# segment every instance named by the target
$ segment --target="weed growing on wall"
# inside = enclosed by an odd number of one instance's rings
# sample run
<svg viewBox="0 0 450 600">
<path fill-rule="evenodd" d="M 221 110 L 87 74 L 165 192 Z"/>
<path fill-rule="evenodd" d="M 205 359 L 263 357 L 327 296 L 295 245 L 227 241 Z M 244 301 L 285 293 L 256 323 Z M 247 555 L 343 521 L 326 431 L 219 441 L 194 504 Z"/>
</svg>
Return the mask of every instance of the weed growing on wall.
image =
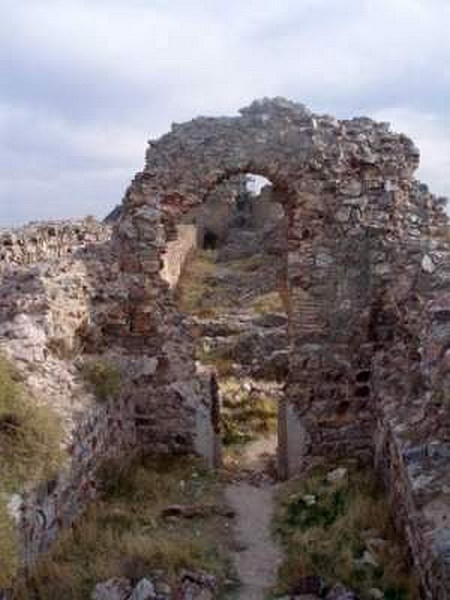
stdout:
<svg viewBox="0 0 450 600">
<path fill-rule="evenodd" d="M 62 442 L 63 434 L 59 421 L 49 408 L 38 405 L 36 400 L 31 398 L 25 390 L 19 374 L 5 357 L 0 356 L 0 531 L 0 588 L 8 586 L 16 572 L 18 565 L 18 547 L 15 530 L 7 509 L 7 504 L 12 493 L 21 491 L 22 484 L 44 481 L 53 478 L 63 460 Z"/>
<path fill-rule="evenodd" d="M 100 360 L 86 361 L 82 367 L 82 373 L 86 381 L 91 387 L 96 398 L 100 402 L 104 402 L 112 398 L 118 398 L 120 393 L 121 381 L 121 375 L 119 369 L 114 365 L 104 360 Z"/>
</svg>

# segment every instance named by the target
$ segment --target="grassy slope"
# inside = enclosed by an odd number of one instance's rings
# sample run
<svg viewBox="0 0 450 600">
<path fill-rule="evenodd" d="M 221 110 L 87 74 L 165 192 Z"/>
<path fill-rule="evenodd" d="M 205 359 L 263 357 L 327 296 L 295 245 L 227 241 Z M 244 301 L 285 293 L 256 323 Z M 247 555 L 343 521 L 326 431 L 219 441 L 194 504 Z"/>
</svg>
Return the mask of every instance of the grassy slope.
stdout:
<svg viewBox="0 0 450 600">
<path fill-rule="evenodd" d="M 226 547 L 227 520 L 223 516 L 207 514 L 191 519 L 164 519 L 161 515 L 162 509 L 173 504 L 218 505 L 221 487 L 218 480 L 195 459 L 177 457 L 172 459 L 145 459 L 122 471 L 113 464 L 104 469 L 102 476 L 104 482 L 102 498 L 91 506 L 87 513 L 72 530 L 65 533 L 48 556 L 41 561 L 27 582 L 18 590 L 14 600 L 53 600 L 58 597 L 67 600 L 84 600 L 89 597 L 95 584 L 110 577 L 125 576 L 135 581 L 145 576 L 151 576 L 162 570 L 164 574 L 164 580 L 173 585 L 181 569 L 203 569 L 216 575 L 223 584 L 229 569 Z"/>
<path fill-rule="evenodd" d="M 183 271 L 177 290 L 177 303 L 180 311 L 202 318 L 213 318 L 237 309 L 253 312 L 255 316 L 262 315 L 272 312 L 286 312 L 279 290 L 272 290 L 258 296 L 253 295 L 241 294 L 242 290 L 238 288 L 240 276 L 242 284 L 258 276 L 257 271 L 264 268 L 266 258 L 260 254 L 237 260 L 217 263 L 217 255 L 215 251 L 199 250 L 188 262 Z M 217 276 L 219 272 L 226 272 L 234 274 L 236 278 L 225 283 Z"/>
<path fill-rule="evenodd" d="M 417 584 L 408 567 L 405 546 L 399 542 L 390 519 L 390 511 L 383 489 L 373 473 L 358 469 L 350 464 L 347 478 L 334 482 L 328 481 L 326 475 L 331 469 L 318 469 L 306 480 L 294 480 L 284 485 L 279 495 L 279 508 L 276 520 L 276 529 L 286 549 L 286 561 L 279 570 L 280 592 L 286 592 L 303 576 L 314 574 L 320 576 L 329 584 L 339 581 L 359 592 L 362 600 L 369 599 L 368 591 L 372 588 L 383 590 L 385 600 L 415 600 L 419 598 Z"/>
</svg>

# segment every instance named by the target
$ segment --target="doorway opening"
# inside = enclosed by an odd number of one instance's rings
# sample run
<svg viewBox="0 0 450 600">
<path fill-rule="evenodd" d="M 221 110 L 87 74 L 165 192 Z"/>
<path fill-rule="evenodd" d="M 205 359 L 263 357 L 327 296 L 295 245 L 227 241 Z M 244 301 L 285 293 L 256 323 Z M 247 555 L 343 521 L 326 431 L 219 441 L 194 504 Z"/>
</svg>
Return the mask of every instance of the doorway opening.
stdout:
<svg viewBox="0 0 450 600">
<path fill-rule="evenodd" d="M 286 287 L 287 225 L 279 193 L 269 181 L 259 176 L 248 173 L 233 176 L 217 185 L 201 205 L 184 216 L 183 226 L 195 226 L 197 243 L 183 267 L 176 291 L 178 308 L 190 317 L 197 344 L 197 364 L 200 371 L 212 371 L 217 378 L 220 432 L 224 468 L 234 471 L 245 472 L 253 477 L 276 477 L 278 438 L 278 410 L 288 369 Z"/>
</svg>

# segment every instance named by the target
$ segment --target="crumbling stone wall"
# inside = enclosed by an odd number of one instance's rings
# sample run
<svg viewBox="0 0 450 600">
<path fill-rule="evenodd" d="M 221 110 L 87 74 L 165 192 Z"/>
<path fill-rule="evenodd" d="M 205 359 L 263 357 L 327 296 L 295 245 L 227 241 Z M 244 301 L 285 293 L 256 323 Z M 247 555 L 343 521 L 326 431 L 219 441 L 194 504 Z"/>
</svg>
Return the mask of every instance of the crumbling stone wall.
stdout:
<svg viewBox="0 0 450 600">
<path fill-rule="evenodd" d="M 242 177 L 231 176 L 231 178 L 222 182 L 208 194 L 203 203 L 195 207 L 186 213 L 182 218 L 183 222 L 194 224 L 197 230 L 197 242 L 199 247 L 204 247 L 205 243 L 205 238 L 212 235 L 218 244 L 223 243 L 233 223 L 237 217 L 237 200 L 242 190 Z"/>
<path fill-rule="evenodd" d="M 276 226 L 284 217 L 284 212 L 282 206 L 282 199 L 278 197 L 271 185 L 266 185 L 261 190 L 259 194 L 255 196 L 251 196 L 249 201 L 250 205 L 251 223 L 256 228 L 262 228 L 268 226 Z"/>
<path fill-rule="evenodd" d="M 393 247 L 391 258 L 392 278 L 374 318 L 372 333 L 378 346 L 373 362 L 374 387 L 377 397 L 376 462 L 382 471 L 393 499 L 394 514 L 406 535 L 428 598 L 448 599 L 450 585 L 449 551 L 450 547 L 450 529 L 448 523 L 450 512 L 450 451 L 450 405 L 446 399 L 448 392 L 446 352 L 450 338 L 446 311 L 449 255 L 447 218 L 439 211 L 434 211 L 436 203 L 425 187 L 416 184 L 412 187 L 410 198 L 403 201 L 404 214 L 399 223 L 402 240 Z"/>
<path fill-rule="evenodd" d="M 118 266 L 110 250 L 110 228 L 90 219 L 83 221 L 33 225 L 2 234 L 7 252 L 0 267 L 0 351 L 13 362 L 34 402 L 46 405 L 57 415 L 64 433 L 65 465 L 52 481 L 42 483 L 38 488 L 26 486 L 11 499 L 10 506 L 19 530 L 24 564 L 31 564 L 83 510 L 96 491 L 96 471 L 101 462 L 109 458 L 130 456 L 136 449 L 134 430 L 134 412 L 125 392 L 120 398 L 99 403 L 85 381 L 79 367 L 86 356 L 95 358 L 99 351 L 104 358 L 115 363 L 125 374 L 129 371 L 126 359 L 113 349 L 106 354 L 98 348 L 88 346 L 83 337 L 102 315 L 106 307 L 117 303 Z"/>
<path fill-rule="evenodd" d="M 153 318 L 155 283 L 159 278 L 160 256 L 166 243 L 174 237 L 176 224 L 183 213 L 202 202 L 211 188 L 234 173 L 250 172 L 264 175 L 282 192 L 288 221 L 288 279 L 290 310 L 291 365 L 287 396 L 303 418 L 297 432 L 298 456 L 282 456 L 282 465 L 290 472 L 300 468 L 303 455 L 326 456 L 353 452 L 370 457 L 374 417 L 367 388 L 355 380 L 355 374 L 364 369 L 364 360 L 370 360 L 371 350 L 356 353 L 355 348 L 370 344 L 366 334 L 369 316 L 366 309 L 370 304 L 377 277 L 371 254 L 376 246 L 376 231 L 383 232 L 393 200 L 389 187 L 393 181 L 412 174 L 417 162 L 417 150 L 407 138 L 390 133 L 387 126 L 363 119 L 339 122 L 329 117 L 316 117 L 301 106 L 278 100 L 255 103 L 237 118 L 201 119 L 175 126 L 171 133 L 149 146 L 145 171 L 137 176 L 126 197 L 122 216 L 115 233 L 124 276 L 129 278 L 130 298 L 128 315 L 132 330 L 159 336 L 158 327 Z M 167 292 L 161 287 L 161 298 Z"/>
<path fill-rule="evenodd" d="M 411 444 L 399 441 L 405 432 L 412 431 L 420 413 L 426 425 L 421 432 L 421 446 L 438 449 L 439 462 L 448 468 L 448 431 L 440 424 L 448 421 L 448 403 L 425 415 L 430 398 L 440 397 L 446 377 L 446 358 L 441 358 L 438 367 L 428 367 L 426 347 L 435 345 L 433 326 L 426 328 L 434 296 L 442 294 L 433 265 L 448 249 L 445 240 L 435 256 L 429 256 L 434 234 L 446 221 L 441 204 L 413 179 L 419 152 L 408 138 L 391 132 L 388 125 L 361 118 L 342 121 L 310 113 L 305 107 L 281 99 L 257 101 L 232 118 L 201 118 L 182 125 L 174 125 L 170 133 L 149 145 L 145 169 L 137 175 L 128 191 L 114 236 L 124 281 L 129 291 L 119 335 L 125 344 L 164 341 L 169 331 L 178 331 L 178 339 L 185 339 L 185 367 L 180 374 L 166 362 L 173 386 L 186 383 L 188 372 L 193 376 L 192 338 L 171 304 L 171 296 L 160 276 L 161 257 L 184 213 L 201 204 L 212 188 L 231 175 L 250 172 L 267 177 L 281 197 L 288 224 L 287 276 L 290 361 L 285 397 L 279 410 L 280 471 L 287 476 L 321 460 L 352 455 L 365 462 L 377 460 L 390 484 L 397 519 L 405 530 L 428 598 L 446 598 L 449 592 L 449 559 L 446 532 L 429 507 L 436 499 L 436 481 L 448 483 L 437 462 L 429 461 L 427 479 L 417 477 L 404 456 Z M 168 437 L 184 436 L 184 448 L 193 443 L 190 431 L 173 430 Z M 450 499 L 447 492 L 439 495 L 439 512 L 448 512 Z M 182 389 L 178 387 L 179 408 L 192 406 Z M 427 505 L 420 503 L 425 493 L 416 494 L 417 481 L 426 488 Z M 154 407 L 136 399 L 144 415 Z M 146 441 L 137 424 L 137 436 L 144 445 Z M 169 391 L 164 382 L 160 399 Z M 443 276 L 441 288 L 447 285 Z"/>
<path fill-rule="evenodd" d="M 68 476 L 22 505 L 23 523 L 31 554 L 43 548 L 80 511 L 94 488 L 92 472 L 105 456 L 105 448 L 179 453 L 195 450 L 214 460 L 216 434 L 208 379 L 196 372 L 192 331 L 176 309 L 169 284 L 162 277 L 165 256 L 186 213 L 201 205 L 213 188 L 231 176 L 251 172 L 269 178 L 282 201 L 287 221 L 286 285 L 288 301 L 289 371 L 279 417 L 279 471 L 287 477 L 319 461 L 348 455 L 367 462 L 375 460 L 387 481 L 396 520 L 405 532 L 427 599 L 442 600 L 450 595 L 450 553 L 448 517 L 450 510 L 448 350 L 450 345 L 449 244 L 442 232 L 448 225 L 441 203 L 414 179 L 419 153 L 409 138 L 391 132 L 388 125 L 361 118 L 341 121 L 313 114 L 304 107 L 281 99 L 257 101 L 233 118 L 201 118 L 173 127 L 171 132 L 149 145 L 144 171 L 136 175 L 126 195 L 111 241 L 103 241 L 102 229 L 95 245 L 73 251 L 63 262 L 61 256 L 79 234 L 71 235 L 69 245 L 49 243 L 45 233 L 35 249 L 23 251 L 21 242 L 6 243 L 2 284 L 2 347 L 19 362 L 40 365 L 38 375 L 26 374 L 30 389 L 44 379 L 51 398 L 59 381 L 49 374 L 43 346 L 52 327 L 64 336 L 74 330 L 86 353 L 109 357 L 125 375 L 120 400 L 98 409 L 87 399 L 78 422 L 66 411 L 74 444 L 73 463 Z M 61 278 L 56 291 L 49 282 L 58 271 Z M 8 286 L 17 300 L 11 310 Z M 62 371 L 70 376 L 71 360 Z M 58 322 L 70 323 L 60 331 Z"/>
<path fill-rule="evenodd" d="M 84 219 L 50 222 L 42 222 L 32 223 L 23 227 L 11 230 L 0 231 L 0 273 L 8 265 L 28 265 L 54 258 L 62 258 L 80 248 L 85 247 L 90 244 L 105 241 L 111 236 L 111 227 L 88 217 Z"/>
<path fill-rule="evenodd" d="M 161 272 L 161 276 L 168 284 L 171 289 L 175 288 L 178 282 L 187 259 L 197 247 L 198 235 L 197 226 L 188 224 L 181 224 L 177 226 L 177 232 L 176 239 L 168 243 L 163 258 L 164 265 Z"/>
<path fill-rule="evenodd" d="M 109 459 L 127 461 L 135 454 L 136 448 L 133 425 L 133 412 L 128 399 L 115 399 L 101 405 L 94 403 L 84 410 L 71 434 L 66 465 L 54 479 L 13 498 L 11 503 L 15 508 L 17 524 L 19 528 L 23 562 L 29 566 L 55 542 L 62 531 L 71 526 L 75 519 L 81 515 L 90 501 L 95 498 L 97 491 L 98 468 Z"/>
<path fill-rule="evenodd" d="M 38 261 L 31 263 L 31 253 L 19 265 L 19 259 L 4 265 L 0 288 L 0 348 L 18 368 L 29 391 L 36 402 L 46 404 L 59 416 L 65 435 L 66 463 L 53 481 L 43 483 L 37 489 L 29 486 L 12 499 L 11 506 L 20 534 L 23 558 L 26 564 L 31 563 L 54 542 L 61 530 L 70 525 L 96 494 L 98 467 L 109 458 L 129 460 L 139 451 L 142 444 L 136 433 L 139 424 L 141 439 L 146 434 L 146 450 L 154 453 L 178 450 L 185 438 L 183 432 L 189 432 L 192 447 L 198 448 L 212 464 L 215 460 L 208 383 L 204 377 L 189 378 L 184 388 L 181 380 L 170 389 L 170 383 L 164 388 L 168 362 L 181 375 L 184 369 L 182 343 L 176 339 L 174 330 L 164 341 L 154 340 L 147 350 L 139 343 L 125 347 L 117 340 L 114 319 L 121 317 L 127 291 L 121 279 L 117 254 L 109 240 L 73 245 L 74 237 L 69 235 L 46 254 L 40 252 Z M 114 365 L 121 375 L 120 396 L 99 402 L 84 378 L 82 366 L 83 362 L 100 360 Z M 141 389 L 138 398 L 155 406 L 150 419 L 141 419 L 142 409 L 136 402 L 135 389 L 138 382 L 147 381 L 146 391 Z M 179 408 L 178 385 L 187 394 L 192 393 L 191 406 Z M 160 402 L 153 380 L 158 377 L 159 390 L 166 389 L 166 404 Z M 64 223 L 64 231 L 73 231 L 80 225 Z M 76 234 L 76 241 L 81 237 L 86 240 L 94 224 L 90 223 L 86 235 Z M 158 434 L 146 433 L 149 421 Z M 111 231 L 97 223 L 97 231 Z M 174 436 L 167 435 L 165 423 Z M 27 239 L 21 230 L 21 239 Z"/>
</svg>

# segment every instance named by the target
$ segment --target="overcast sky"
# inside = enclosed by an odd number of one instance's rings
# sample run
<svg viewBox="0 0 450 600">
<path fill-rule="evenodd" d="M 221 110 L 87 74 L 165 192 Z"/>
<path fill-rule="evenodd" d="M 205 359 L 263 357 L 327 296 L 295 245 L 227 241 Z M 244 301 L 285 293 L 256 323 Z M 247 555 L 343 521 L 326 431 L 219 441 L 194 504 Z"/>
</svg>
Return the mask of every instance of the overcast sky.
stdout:
<svg viewBox="0 0 450 600">
<path fill-rule="evenodd" d="M 142 168 L 146 141 L 167 131 L 172 121 L 179 122 L 200 115 L 232 114 L 258 97 L 280 95 L 307 104 L 313 111 L 345 117 L 364 115 L 392 122 L 394 129 L 411 135 L 422 151 L 422 165 L 419 175 L 438 194 L 450 195 L 450 1 L 441 0 L 0 0 L 0 227 L 36 219 L 94 214 L 103 217 L 120 199 L 133 174 Z"/>
</svg>

